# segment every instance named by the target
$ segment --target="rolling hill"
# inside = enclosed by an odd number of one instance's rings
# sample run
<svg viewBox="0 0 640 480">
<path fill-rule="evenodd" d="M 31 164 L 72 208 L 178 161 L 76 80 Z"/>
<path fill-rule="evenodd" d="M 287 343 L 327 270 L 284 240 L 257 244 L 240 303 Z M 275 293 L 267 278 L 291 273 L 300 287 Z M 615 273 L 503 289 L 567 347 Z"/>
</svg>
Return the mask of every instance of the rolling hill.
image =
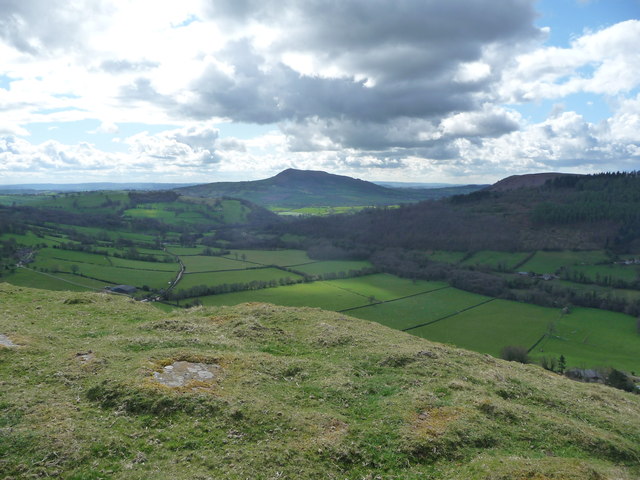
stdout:
<svg viewBox="0 0 640 480">
<path fill-rule="evenodd" d="M 546 172 L 544 173 L 517 175 L 510 176 L 503 179 L 486 188 L 486 190 L 498 192 L 513 190 L 521 188 L 541 187 L 548 181 L 559 177 L 576 175 L 575 174 L 571 174 L 552 172 Z"/>
<path fill-rule="evenodd" d="M 552 175 L 539 185 L 546 176 L 534 176 L 498 182 L 492 189 L 485 189 L 436 201 L 425 201 L 390 211 L 380 210 L 360 212 L 346 217 L 308 218 L 280 228 L 312 237 L 323 237 L 367 246 L 468 251 L 484 250 L 523 251 L 538 249 L 576 249 L 581 250 L 609 248 L 618 251 L 634 252 L 640 249 L 640 174 L 635 172 L 589 175 Z"/>
<path fill-rule="evenodd" d="M 478 190 L 481 186 L 471 185 L 467 186 L 430 189 L 389 188 L 366 181 L 319 171 L 288 169 L 272 177 L 262 180 L 238 182 L 223 182 L 206 184 L 175 189 L 183 195 L 206 197 L 224 197 L 242 198 L 263 206 L 297 207 L 314 206 L 344 206 L 389 205 L 414 202 Z"/>
<path fill-rule="evenodd" d="M 509 362 L 431 342 L 372 323 L 316 309 L 279 307 L 256 303 L 220 308 L 199 308 L 168 314 L 130 299 L 102 294 L 43 291 L 0 284 L 3 314 L 0 318 L 0 470 L 4 478 L 161 479 L 360 479 L 367 478 L 494 479 L 630 480 L 640 476 L 640 397 L 600 385 L 573 382 L 538 367 Z"/>
</svg>

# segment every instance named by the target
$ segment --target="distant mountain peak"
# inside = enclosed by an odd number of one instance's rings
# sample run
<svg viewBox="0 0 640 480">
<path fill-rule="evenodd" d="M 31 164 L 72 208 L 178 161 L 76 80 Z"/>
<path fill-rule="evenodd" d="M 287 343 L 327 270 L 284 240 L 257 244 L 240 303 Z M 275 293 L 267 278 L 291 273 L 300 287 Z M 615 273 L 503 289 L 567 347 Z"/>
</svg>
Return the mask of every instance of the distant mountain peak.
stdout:
<svg viewBox="0 0 640 480">
<path fill-rule="evenodd" d="M 315 170 L 307 170 L 291 168 L 288 168 L 275 175 L 275 177 L 299 176 L 305 176 L 309 175 L 318 174 L 331 175 L 325 171 Z"/>
<path fill-rule="evenodd" d="M 315 170 L 304 170 L 300 169 L 288 168 L 275 175 L 272 179 L 309 179 L 328 178 L 332 178 L 346 180 L 355 180 L 362 181 L 351 177 L 329 173 L 325 171 Z"/>
<path fill-rule="evenodd" d="M 415 202 L 429 198 L 438 198 L 445 195 L 433 190 L 389 188 L 367 181 L 317 170 L 304 170 L 288 168 L 272 177 L 261 180 L 238 182 L 219 182 L 178 189 L 180 193 L 187 195 L 210 197 L 224 196 L 245 199 L 263 206 L 270 205 L 293 208 L 312 206 L 356 206 L 389 205 Z"/>
</svg>

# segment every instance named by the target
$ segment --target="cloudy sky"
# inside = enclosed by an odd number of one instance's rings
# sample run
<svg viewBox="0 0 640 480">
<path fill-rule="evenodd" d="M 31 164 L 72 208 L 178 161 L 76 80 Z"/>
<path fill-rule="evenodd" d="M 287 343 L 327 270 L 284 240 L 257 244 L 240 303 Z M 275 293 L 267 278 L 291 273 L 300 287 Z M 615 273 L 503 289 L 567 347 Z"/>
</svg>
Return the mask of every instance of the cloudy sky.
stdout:
<svg viewBox="0 0 640 480">
<path fill-rule="evenodd" d="M 640 0 L 49 0 L 0 0 L 0 184 L 55 182 L 66 183 L 101 181 L 203 182 L 264 178 L 289 167 L 321 170 L 373 180 L 467 183 L 492 182 L 509 175 L 544 171 L 587 172 L 640 169 Z"/>
</svg>

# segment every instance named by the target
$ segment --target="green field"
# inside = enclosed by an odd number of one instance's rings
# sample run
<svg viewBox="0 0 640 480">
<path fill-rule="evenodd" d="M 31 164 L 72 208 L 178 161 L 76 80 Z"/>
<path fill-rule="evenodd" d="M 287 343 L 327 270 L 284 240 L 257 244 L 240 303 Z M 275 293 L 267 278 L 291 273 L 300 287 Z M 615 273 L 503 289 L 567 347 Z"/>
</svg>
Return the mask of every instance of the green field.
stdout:
<svg viewBox="0 0 640 480">
<path fill-rule="evenodd" d="M 145 285 L 157 289 L 164 288 L 175 278 L 178 269 L 176 264 L 174 271 L 152 270 L 154 269 L 143 270 L 131 268 L 123 268 L 106 265 L 83 263 L 75 261 L 61 260 L 51 258 L 39 261 L 29 265 L 33 268 L 43 268 L 47 269 L 49 273 L 56 275 L 59 273 L 73 273 L 73 268 L 78 267 L 76 278 L 81 278 L 83 276 L 114 284 L 129 284 L 140 288 Z M 146 262 L 142 262 L 148 265 L 152 266 L 156 265 L 161 266 L 172 265 L 168 264 Z M 13 284 L 13 276 L 7 276 L 5 280 Z"/>
<path fill-rule="evenodd" d="M 546 273 L 554 273 L 562 267 L 567 267 L 584 264 L 591 265 L 608 261 L 607 255 L 602 251 L 539 251 L 527 262 L 517 269 L 523 271 L 533 272 L 541 274 Z"/>
<path fill-rule="evenodd" d="M 607 277 L 612 280 L 621 280 L 627 282 L 632 282 L 640 280 L 640 267 L 636 266 L 618 265 L 610 265 L 577 265 L 570 268 L 569 275 L 575 272 L 578 274 L 582 274 L 588 279 L 593 282 L 603 282 Z"/>
<path fill-rule="evenodd" d="M 235 305 L 240 303 L 258 301 L 287 306 L 304 306 L 317 307 L 336 311 L 351 308 L 369 305 L 371 296 L 377 301 L 393 300 L 399 297 L 442 288 L 448 285 L 443 282 L 411 281 L 387 274 L 374 274 L 355 278 L 316 282 L 251 291 L 247 291 L 209 296 L 200 298 L 204 305 Z"/>
<path fill-rule="evenodd" d="M 83 263 L 101 265 L 109 265 L 110 263 L 107 257 L 103 255 L 71 250 L 66 250 L 54 248 L 44 248 L 37 251 L 35 266 L 45 266 L 60 260 L 78 263 L 79 264 Z"/>
<path fill-rule="evenodd" d="M 222 213 L 222 219 L 224 223 L 228 224 L 232 224 L 244 222 L 247 220 L 247 216 L 250 212 L 250 210 L 247 206 L 243 205 L 241 201 L 235 200 L 226 199 L 222 201 L 223 208 Z"/>
<path fill-rule="evenodd" d="M 108 257 L 112 265 L 117 267 L 133 269 L 137 270 L 156 271 L 173 272 L 174 274 L 178 272 L 180 268 L 178 262 L 150 262 L 138 260 L 134 260 L 112 257 Z"/>
<path fill-rule="evenodd" d="M 260 268 L 260 269 L 204 273 L 199 273 L 185 274 L 175 289 L 180 290 L 202 285 L 212 286 L 225 284 L 244 283 L 249 283 L 253 281 L 269 281 L 273 280 L 277 281 L 287 278 L 294 280 L 303 279 L 298 275 L 273 268 Z"/>
<path fill-rule="evenodd" d="M 347 290 L 360 295 L 365 298 L 373 297 L 378 301 L 385 301 L 438 289 L 449 286 L 446 282 L 442 282 L 406 279 L 387 274 L 375 274 L 366 276 L 344 279 L 334 280 L 327 283 L 337 288 Z"/>
<path fill-rule="evenodd" d="M 325 207 L 321 206 L 307 207 L 288 209 L 286 208 L 272 206 L 268 208 L 275 213 L 284 216 L 321 216 L 350 213 L 354 213 L 370 207 L 368 206 L 346 206 L 342 207 L 338 206 L 334 207 L 328 206 Z"/>
<path fill-rule="evenodd" d="M 481 352 L 499 356 L 502 348 L 508 345 L 516 345 L 530 348 L 547 330 L 551 322 L 557 321 L 560 317 L 560 310 L 504 300 L 494 300 L 436 323 L 412 330 L 411 333 L 431 340 L 447 343 Z"/>
<path fill-rule="evenodd" d="M 404 299 L 380 304 L 376 304 L 346 312 L 352 316 L 377 322 L 395 329 L 404 329 L 416 326 L 420 324 L 440 319 L 464 309 L 488 301 L 488 297 L 452 288 L 437 289 L 442 287 L 435 285 L 434 291 Z M 417 330 L 410 330 L 413 335 Z"/>
<path fill-rule="evenodd" d="M 61 226 L 70 228 L 80 233 L 100 238 L 101 237 L 114 241 L 121 239 L 139 243 L 147 244 L 151 246 L 155 245 L 156 236 L 147 234 L 122 231 L 110 231 L 105 229 L 94 227 L 86 227 L 61 225 Z"/>
<path fill-rule="evenodd" d="M 199 255 L 203 252 L 206 247 L 205 246 L 187 247 L 183 247 L 176 245 L 170 245 L 166 247 L 167 252 L 171 253 L 171 254 L 180 256 Z"/>
<path fill-rule="evenodd" d="M 314 307 L 330 310 L 339 310 L 356 307 L 367 303 L 367 300 L 360 295 L 346 290 L 337 288 L 330 282 L 316 282 L 312 283 L 304 283 L 287 286 L 250 291 L 237 292 L 233 293 L 200 297 L 201 302 L 206 306 L 235 305 L 248 302 L 262 302 L 285 306 Z"/>
<path fill-rule="evenodd" d="M 308 257 L 305 251 L 301 250 L 232 250 L 230 254 L 226 256 L 228 258 L 242 260 L 244 254 L 244 259 L 248 262 L 264 265 L 291 266 L 312 262 L 315 261 Z"/>
<path fill-rule="evenodd" d="M 2 278 L 1 280 L 17 286 L 23 286 L 31 288 L 37 288 L 58 291 L 92 291 L 100 289 L 111 284 L 104 282 L 96 281 L 92 279 L 80 277 L 75 275 L 61 273 L 51 274 L 35 271 L 23 268 L 19 268 L 16 273 Z"/>
<path fill-rule="evenodd" d="M 552 283 L 565 287 L 567 287 L 582 293 L 593 292 L 602 295 L 602 294 L 609 295 L 613 298 L 621 298 L 633 301 L 640 300 L 640 290 L 622 289 L 596 285 L 594 284 L 586 284 L 562 280 L 553 280 Z"/>
<path fill-rule="evenodd" d="M 371 263 L 367 261 L 320 261 L 312 263 L 293 267 L 297 271 L 299 271 L 309 275 L 320 275 L 330 273 L 337 273 L 342 272 L 346 273 L 352 270 L 357 271 L 366 268 L 372 267 Z"/>
<path fill-rule="evenodd" d="M 536 347 L 532 353 L 536 357 L 565 355 L 568 367 L 592 368 L 597 366 L 606 367 L 612 366 L 629 371 L 640 373 L 640 336 L 636 330 L 636 319 L 627 315 L 595 309 L 583 308 L 574 308 L 571 314 L 563 316 L 562 320 L 557 322 L 556 333 Z"/>
<path fill-rule="evenodd" d="M 0 194 L 0 205 L 12 206 L 37 205 L 43 203 L 45 199 L 51 199 L 53 195 L 45 194 L 36 195 L 6 194 Z"/>
<path fill-rule="evenodd" d="M 57 241 L 53 241 L 52 239 L 44 237 L 40 237 L 36 235 L 32 232 L 29 232 L 23 235 L 17 234 L 3 234 L 0 238 L 1 241 L 15 240 L 15 242 L 21 245 L 28 246 L 36 246 L 41 244 L 45 244 L 52 245 L 50 244 L 60 243 Z"/>
<path fill-rule="evenodd" d="M 245 269 L 251 267 L 255 267 L 255 264 L 248 263 L 238 260 L 238 261 L 228 258 L 213 256 L 183 256 L 181 259 L 186 268 L 186 273 L 208 272 L 226 270 L 236 270 Z"/>
<path fill-rule="evenodd" d="M 106 267 L 118 267 L 119 270 L 130 270 L 133 272 L 139 272 L 139 275 L 143 275 L 147 272 L 169 272 L 174 276 L 178 273 L 179 267 L 177 263 L 149 262 L 111 257 L 107 257 L 103 255 L 83 252 L 50 248 L 46 248 L 38 251 L 35 262 L 30 265 L 34 268 L 45 268 L 51 271 L 61 271 L 72 272 L 72 265 L 76 265 L 80 273 L 93 277 L 99 277 L 95 274 L 97 267 L 101 266 Z M 154 274 L 146 274 L 151 276 Z"/>
<path fill-rule="evenodd" d="M 508 252 L 488 251 L 475 252 L 471 257 L 462 262 L 463 265 L 489 265 L 492 269 L 503 270 L 512 270 L 531 254 L 527 252 L 522 252 L 512 253 Z"/>
<path fill-rule="evenodd" d="M 177 219 L 177 215 L 173 212 L 164 210 L 149 208 L 135 208 L 126 210 L 122 213 L 126 216 L 134 218 L 151 218 L 161 220 L 170 223 Z"/>
</svg>

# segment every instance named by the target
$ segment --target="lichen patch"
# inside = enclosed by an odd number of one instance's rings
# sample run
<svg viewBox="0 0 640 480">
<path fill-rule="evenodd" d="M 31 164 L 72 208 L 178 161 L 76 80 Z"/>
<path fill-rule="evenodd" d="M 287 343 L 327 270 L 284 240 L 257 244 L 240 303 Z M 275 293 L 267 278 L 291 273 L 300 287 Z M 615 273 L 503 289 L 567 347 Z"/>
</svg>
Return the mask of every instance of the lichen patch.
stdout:
<svg viewBox="0 0 640 480">
<path fill-rule="evenodd" d="M 9 348 L 14 348 L 18 346 L 18 345 L 13 342 L 9 337 L 3 334 L 0 334 L 0 346 L 6 347 Z"/>
<path fill-rule="evenodd" d="M 199 385 L 206 384 L 213 384 L 220 374 L 221 367 L 217 364 L 199 363 L 184 361 L 177 361 L 169 365 L 164 366 L 162 372 L 154 372 L 153 376 L 156 381 L 168 387 L 187 387 L 191 384 Z"/>
</svg>

